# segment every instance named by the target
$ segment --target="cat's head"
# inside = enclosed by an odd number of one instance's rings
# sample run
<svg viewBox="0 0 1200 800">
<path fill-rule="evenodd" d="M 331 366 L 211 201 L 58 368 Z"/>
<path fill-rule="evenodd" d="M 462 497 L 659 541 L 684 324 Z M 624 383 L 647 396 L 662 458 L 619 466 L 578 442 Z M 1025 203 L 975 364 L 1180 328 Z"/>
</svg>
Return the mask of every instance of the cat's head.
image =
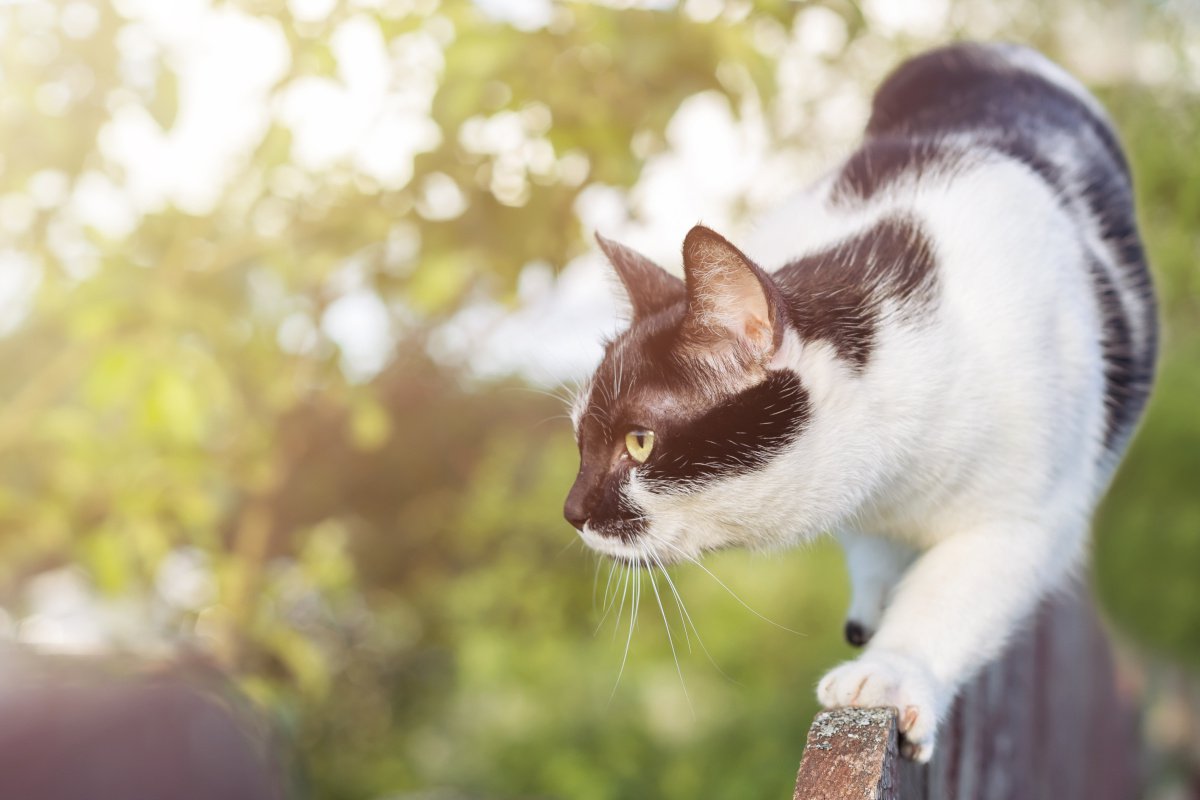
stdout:
<svg viewBox="0 0 1200 800">
<path fill-rule="evenodd" d="M 631 563 L 670 563 L 734 544 L 755 546 L 768 498 L 780 488 L 769 474 L 802 435 L 811 414 L 809 396 L 796 373 L 784 367 L 783 351 L 788 345 L 788 311 L 772 279 L 725 238 L 701 225 L 691 229 L 683 244 L 684 281 L 629 248 L 596 236 L 629 295 L 632 325 L 607 345 L 603 359 L 572 411 L 582 464 L 563 511 L 591 548 Z"/>
</svg>

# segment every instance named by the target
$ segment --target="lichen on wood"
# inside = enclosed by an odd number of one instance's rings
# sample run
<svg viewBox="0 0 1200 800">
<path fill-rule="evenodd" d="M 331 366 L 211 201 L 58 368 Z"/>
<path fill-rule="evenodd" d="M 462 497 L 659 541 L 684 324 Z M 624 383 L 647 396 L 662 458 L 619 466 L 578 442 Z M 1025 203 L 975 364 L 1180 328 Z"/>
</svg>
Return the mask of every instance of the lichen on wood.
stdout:
<svg viewBox="0 0 1200 800">
<path fill-rule="evenodd" d="M 794 800 L 890 800 L 893 796 L 895 763 L 897 755 L 896 711 L 889 708 L 843 708 L 819 712 L 811 726 L 805 751 L 798 776 Z"/>
</svg>

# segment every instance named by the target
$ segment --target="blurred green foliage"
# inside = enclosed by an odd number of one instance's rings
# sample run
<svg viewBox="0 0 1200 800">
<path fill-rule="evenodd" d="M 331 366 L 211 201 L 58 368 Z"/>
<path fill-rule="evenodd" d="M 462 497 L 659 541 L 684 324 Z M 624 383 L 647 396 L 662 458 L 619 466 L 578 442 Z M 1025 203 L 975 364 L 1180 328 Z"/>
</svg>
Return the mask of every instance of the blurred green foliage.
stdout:
<svg viewBox="0 0 1200 800">
<path fill-rule="evenodd" d="M 1131 86 L 1107 98 L 1130 153 L 1138 197 L 1139 216 L 1156 280 L 1162 314 L 1162 345 L 1156 389 L 1144 422 L 1103 505 L 1096 529 L 1095 576 L 1101 599 L 1115 620 L 1139 641 L 1196 669 L 1200 667 L 1200 522 L 1200 398 L 1200 231 L 1194 221 L 1200 218 L 1200 164 L 1187 155 L 1200 137 L 1200 107 L 1193 94 L 1147 93 Z"/>
<path fill-rule="evenodd" d="M 171 58 L 150 58 L 153 80 L 133 79 L 118 44 L 129 21 L 102 3 L 90 34 L 65 37 L 57 25 L 70 3 L 5 9 L 6 43 L 41 42 L 2 49 L 5 98 L 0 107 L 0 201 L 9 220 L 3 250 L 30 258 L 39 277 L 31 313 L 0 342 L 0 600 L 18 622 L 29 610 L 29 582 L 51 569 L 77 567 L 103 602 L 137 609 L 138 632 L 110 631 L 110 645 L 137 647 L 149 636 L 210 651 L 286 732 L 298 752 L 298 784 L 312 797 L 363 798 L 445 786 L 474 797 L 786 797 L 814 706 L 812 687 L 822 670 L 850 652 L 839 640 L 845 593 L 839 557 L 829 545 L 769 557 L 725 553 L 707 564 L 728 588 L 698 569 L 672 573 L 698 631 L 688 637 L 673 595 L 662 597 L 680 662 L 679 676 L 647 577 L 627 664 L 621 664 L 631 611 L 603 613 L 609 566 L 584 553 L 559 513 L 577 458 L 558 403 L 514 381 L 487 385 L 427 352 L 428 337 L 458 311 L 482 300 L 512 301 L 519 271 L 534 259 L 560 268 L 587 247 L 574 202 L 589 185 L 632 188 L 681 101 L 701 90 L 774 109 L 779 73 L 768 42 L 788 36 L 806 3 L 733 4 L 713 14 L 556 5 L 550 24 L 525 32 L 491 19 L 469 2 L 337 5 L 325 20 L 298 20 L 282 2 L 218 3 L 273 22 L 286 38 L 292 59 L 274 94 L 302 77 L 338 77 L 329 38 L 348 18 L 368 18 L 391 44 L 422 34 L 442 44 L 432 116 L 442 134 L 400 186 L 384 186 L 345 163 L 297 181 L 292 131 L 275 119 L 208 212 L 167 206 L 141 215 L 126 236 L 84 228 L 85 247 L 66 247 L 61 202 L 31 202 L 49 173 L 71 187 L 97 171 L 119 187 L 125 177 L 104 153 L 103 130 L 114 106 L 140 104 L 164 130 L 176 123 L 182 98 Z M 1130 635 L 1174 657 L 1200 665 L 1200 414 L 1200 228 L 1200 109 L 1192 89 L 1113 85 L 1105 94 L 1133 159 L 1146 241 L 1156 270 L 1167 327 L 1161 379 L 1148 420 L 1104 508 L 1096 540 L 1097 581 L 1108 610 Z M 390 308 L 394 342 L 384 368 L 368 381 L 348 379 L 320 320 L 345 292 L 347 268 Z M 830 2 L 845 34 L 825 65 L 858 64 L 863 89 L 932 37 L 874 31 L 859 5 Z M 504 113 L 518 114 L 530 138 L 548 143 L 551 156 L 518 169 L 462 145 L 465 128 Z M 163 566 L 181 553 L 202 566 L 212 585 L 192 602 L 172 601 Z M 1054 50 L 1056 17 L 1043 9 L 998 32 Z M 461 211 L 446 217 L 421 211 L 430 178 L 451 180 L 463 197 Z M 955 3 L 942 39 L 969 32 L 973 3 Z M 58 85 L 83 86 L 60 108 L 38 93 Z M 279 331 L 300 319 L 312 341 L 289 346 Z M 803 137 L 773 129 L 779 147 L 805 147 Z M 763 615 L 805 635 L 792 635 L 754 616 L 731 593 Z"/>
</svg>

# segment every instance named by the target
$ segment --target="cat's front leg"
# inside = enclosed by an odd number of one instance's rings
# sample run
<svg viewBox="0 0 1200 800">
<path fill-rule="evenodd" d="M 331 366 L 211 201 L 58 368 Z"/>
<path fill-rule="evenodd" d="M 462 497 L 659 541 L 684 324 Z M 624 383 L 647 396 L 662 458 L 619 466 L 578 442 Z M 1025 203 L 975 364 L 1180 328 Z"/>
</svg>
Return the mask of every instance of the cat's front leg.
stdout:
<svg viewBox="0 0 1200 800">
<path fill-rule="evenodd" d="M 949 537 L 921 555 L 900 582 L 872 640 L 859 658 L 834 668 L 818 684 L 818 698 L 824 706 L 891 706 L 897 708 L 907 754 L 923 762 L 931 757 L 938 728 L 960 687 L 1002 649 L 1011 635 L 1052 585 L 1063 578 L 1081 552 L 1082 529 L 1066 534 L 1023 522 L 984 525 Z"/>
<path fill-rule="evenodd" d="M 851 587 L 851 602 L 847 613 L 844 631 L 846 639 L 852 645 L 861 647 L 866 644 L 878 629 L 883 612 L 899 579 L 916 555 L 913 549 L 897 541 L 856 531 L 844 530 L 835 534 L 844 551 Z"/>
</svg>

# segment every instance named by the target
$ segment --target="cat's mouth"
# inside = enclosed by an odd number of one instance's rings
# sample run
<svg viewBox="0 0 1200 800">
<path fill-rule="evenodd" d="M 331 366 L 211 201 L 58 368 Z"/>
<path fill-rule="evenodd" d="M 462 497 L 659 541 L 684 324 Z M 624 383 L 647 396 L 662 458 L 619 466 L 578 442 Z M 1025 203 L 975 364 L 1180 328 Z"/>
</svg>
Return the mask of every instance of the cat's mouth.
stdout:
<svg viewBox="0 0 1200 800">
<path fill-rule="evenodd" d="M 660 539 L 648 535 L 645 524 L 642 520 L 607 522 L 599 525 L 589 522 L 578 532 L 588 547 L 627 566 L 646 568 L 670 565 L 682 559 L 671 546 L 664 547 Z"/>
</svg>

